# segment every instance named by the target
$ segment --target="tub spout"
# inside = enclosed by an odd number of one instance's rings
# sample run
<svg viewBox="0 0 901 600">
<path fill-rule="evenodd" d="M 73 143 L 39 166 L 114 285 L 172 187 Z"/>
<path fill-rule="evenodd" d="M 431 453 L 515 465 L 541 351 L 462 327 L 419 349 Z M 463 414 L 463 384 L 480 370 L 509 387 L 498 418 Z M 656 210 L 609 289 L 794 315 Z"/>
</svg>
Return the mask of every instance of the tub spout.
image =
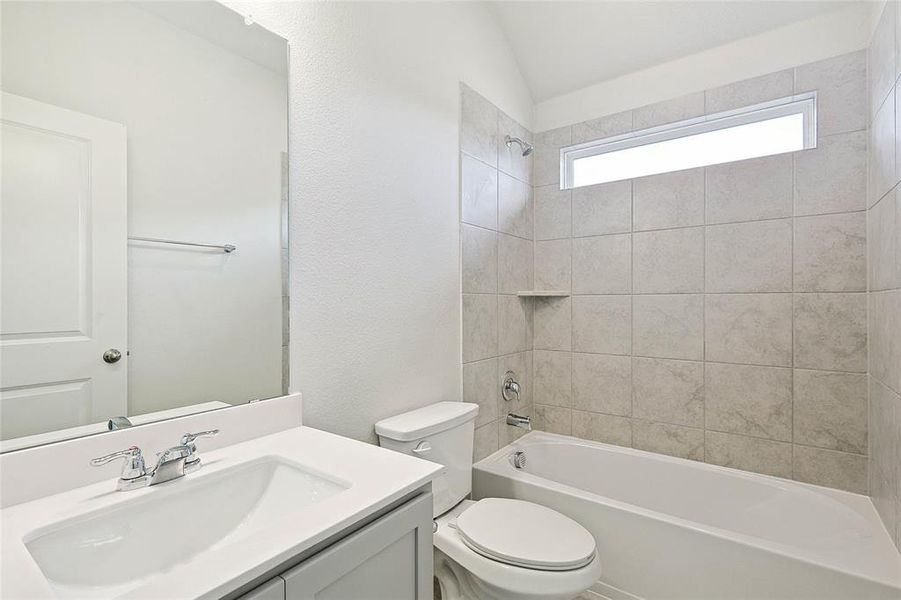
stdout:
<svg viewBox="0 0 901 600">
<path fill-rule="evenodd" d="M 517 415 L 513 413 L 509 413 L 506 417 L 506 424 L 509 425 L 519 427 L 524 429 L 527 431 L 531 431 L 531 420 L 529 416 L 523 416 Z"/>
</svg>

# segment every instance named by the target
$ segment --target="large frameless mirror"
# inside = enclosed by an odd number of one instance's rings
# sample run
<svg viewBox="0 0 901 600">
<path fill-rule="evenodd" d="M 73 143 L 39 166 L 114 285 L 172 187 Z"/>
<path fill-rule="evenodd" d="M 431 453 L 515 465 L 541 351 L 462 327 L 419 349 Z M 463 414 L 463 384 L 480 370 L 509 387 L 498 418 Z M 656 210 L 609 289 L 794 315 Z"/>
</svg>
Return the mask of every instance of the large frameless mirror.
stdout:
<svg viewBox="0 0 901 600">
<path fill-rule="evenodd" d="M 2 218 L 0 270 L 0 445 L 6 451 L 281 395 L 287 392 L 288 303 L 287 270 L 287 41 L 215 2 L 61 2 L 2 2 L 2 15 Z"/>
</svg>

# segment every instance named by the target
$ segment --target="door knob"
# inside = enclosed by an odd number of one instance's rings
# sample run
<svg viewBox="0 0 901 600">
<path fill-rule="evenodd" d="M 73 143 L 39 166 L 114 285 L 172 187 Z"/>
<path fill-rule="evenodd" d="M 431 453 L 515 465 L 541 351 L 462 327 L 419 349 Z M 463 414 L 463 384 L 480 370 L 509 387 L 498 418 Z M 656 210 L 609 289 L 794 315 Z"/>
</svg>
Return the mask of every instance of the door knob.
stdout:
<svg viewBox="0 0 901 600">
<path fill-rule="evenodd" d="M 103 360 L 107 363 L 112 364 L 118 362 L 121 358 L 122 354 L 118 349 L 112 348 L 104 352 L 102 356 Z"/>
</svg>

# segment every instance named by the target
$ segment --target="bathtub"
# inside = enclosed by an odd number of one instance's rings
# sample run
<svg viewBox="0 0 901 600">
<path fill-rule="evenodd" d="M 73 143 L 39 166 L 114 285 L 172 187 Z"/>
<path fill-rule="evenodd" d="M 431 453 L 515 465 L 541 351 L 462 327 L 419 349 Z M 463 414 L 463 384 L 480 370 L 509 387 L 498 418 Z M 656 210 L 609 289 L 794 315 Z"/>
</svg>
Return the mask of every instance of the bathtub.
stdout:
<svg viewBox="0 0 901 600">
<path fill-rule="evenodd" d="M 603 567 L 602 579 L 591 589 L 612 600 L 701 599 L 822 600 L 901 599 L 901 560 L 868 497 L 667 456 L 541 432 L 532 432 L 474 465 L 473 497 L 509 497 L 531 501 L 556 509 L 581 523 L 595 535 Z M 523 469 L 513 468 L 511 454 L 522 450 L 527 461 Z"/>
</svg>

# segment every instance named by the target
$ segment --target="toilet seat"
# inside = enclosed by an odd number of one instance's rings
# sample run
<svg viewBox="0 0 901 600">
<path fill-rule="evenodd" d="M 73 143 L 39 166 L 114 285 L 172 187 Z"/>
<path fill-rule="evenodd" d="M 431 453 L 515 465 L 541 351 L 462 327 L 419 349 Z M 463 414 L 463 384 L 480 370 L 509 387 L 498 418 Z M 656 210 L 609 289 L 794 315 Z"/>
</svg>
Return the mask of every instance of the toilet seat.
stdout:
<svg viewBox="0 0 901 600">
<path fill-rule="evenodd" d="M 448 559 L 460 567 L 453 568 L 461 579 L 466 579 L 475 590 L 472 594 L 461 596 L 467 598 L 498 598 L 524 600 L 559 600 L 575 598 L 599 579 L 601 575 L 601 563 L 596 550 L 588 564 L 576 569 L 557 571 L 519 566 L 497 560 L 475 550 L 465 542 L 457 526 L 458 518 L 477 503 L 470 500 L 464 500 L 451 510 L 435 519 L 438 527 L 434 535 L 434 543 L 437 564 Z M 436 576 L 441 580 L 442 576 L 436 566 Z"/>
<path fill-rule="evenodd" d="M 595 556 L 596 546 L 593 536 L 580 524 L 552 509 L 526 501 L 503 498 L 485 498 L 471 505 L 457 517 L 455 526 L 463 542 L 474 551 L 489 559 L 516 566 L 546 571 L 566 571 L 580 568 L 590 563 Z"/>
</svg>

